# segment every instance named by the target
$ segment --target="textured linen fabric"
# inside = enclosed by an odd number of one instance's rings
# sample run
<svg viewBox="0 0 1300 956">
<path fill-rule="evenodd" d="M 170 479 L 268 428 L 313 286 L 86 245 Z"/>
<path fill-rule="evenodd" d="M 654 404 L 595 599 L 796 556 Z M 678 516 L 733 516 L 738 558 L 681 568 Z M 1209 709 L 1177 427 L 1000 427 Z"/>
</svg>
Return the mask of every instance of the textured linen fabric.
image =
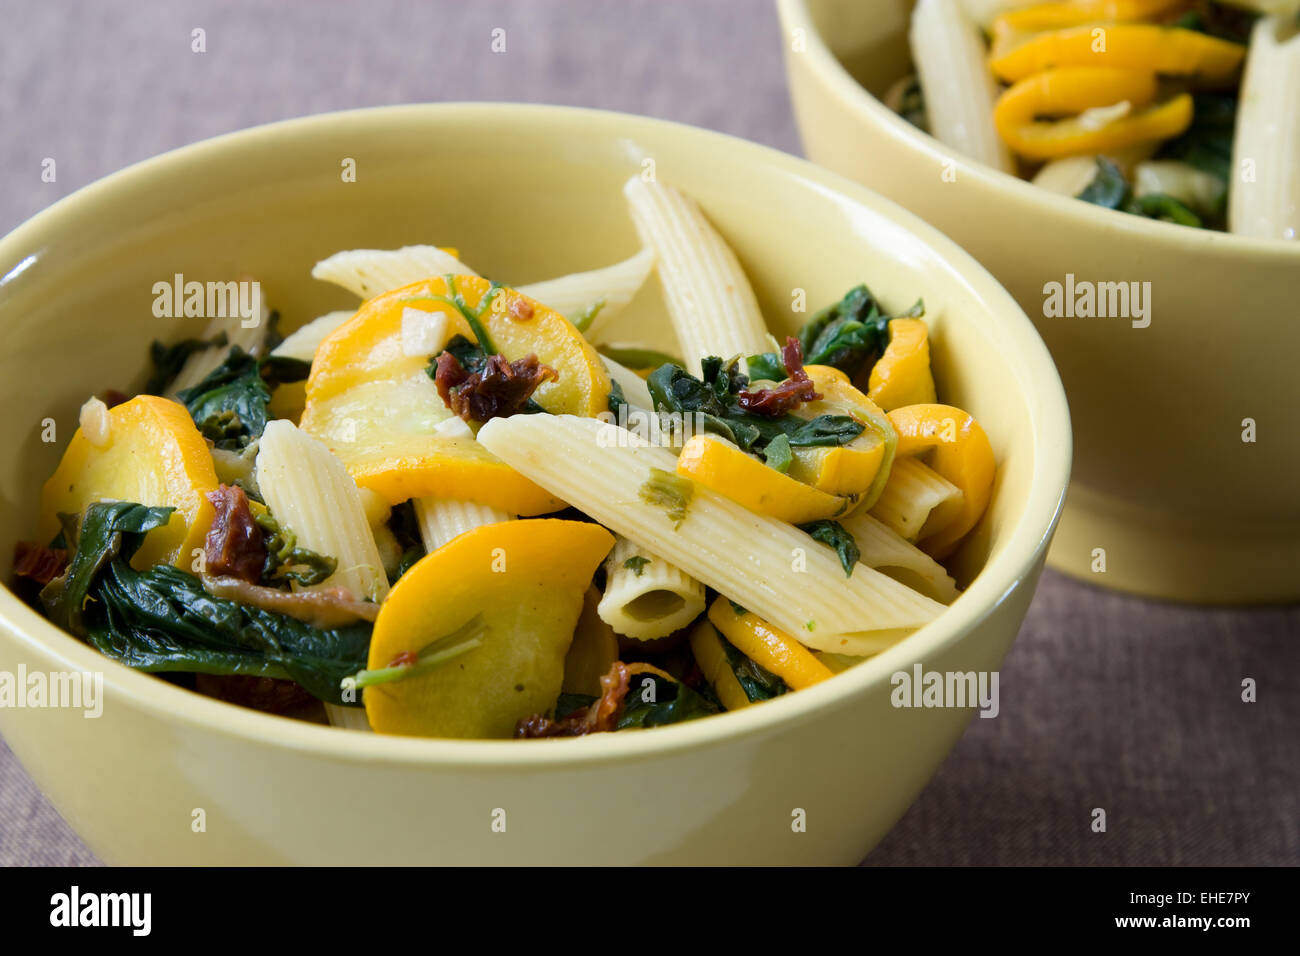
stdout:
<svg viewBox="0 0 1300 956">
<path fill-rule="evenodd" d="M 797 153 L 799 145 L 784 85 L 779 28 L 768 0 L 687 0 L 486 2 L 482 0 L 214 2 L 151 0 L 4 2 L 0 62 L 0 229 L 5 231 L 72 190 L 135 161 L 202 138 L 274 120 L 330 110 L 413 101 L 482 100 L 545 102 L 616 109 L 709 127 Z M 975 721 L 922 796 L 867 861 L 871 864 L 1300 864 L 1300 611 L 1294 608 L 1251 611 L 1196 609 L 1114 595 L 1048 572 L 1001 676 L 1001 716 Z M 0 865 L 93 864 L 95 860 L 0 743 Z M 1241 702 L 1241 679 L 1258 680 L 1258 703 Z M 1090 831 L 1093 807 L 1107 809 L 1107 832 Z M 42 160 L 56 160 L 57 182 L 41 182 Z M 493 29 L 505 30 L 506 52 L 491 53 Z M 193 30 L 204 29 L 206 53 L 191 52 Z"/>
</svg>

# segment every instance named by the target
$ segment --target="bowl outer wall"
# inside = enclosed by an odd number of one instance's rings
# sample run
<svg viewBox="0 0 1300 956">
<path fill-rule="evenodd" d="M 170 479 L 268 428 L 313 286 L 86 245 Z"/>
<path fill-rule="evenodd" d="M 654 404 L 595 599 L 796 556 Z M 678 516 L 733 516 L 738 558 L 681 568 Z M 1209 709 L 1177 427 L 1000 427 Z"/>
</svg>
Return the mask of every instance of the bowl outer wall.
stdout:
<svg viewBox="0 0 1300 956">
<path fill-rule="evenodd" d="M 457 245 L 476 268 L 517 283 L 610 260 L 636 248 L 616 187 L 653 158 L 659 176 L 692 192 L 735 246 L 771 319 L 793 328 L 789 291 L 802 281 L 815 304 L 866 278 L 889 303 L 925 294 L 940 336 L 934 360 L 942 389 L 982 417 L 1003 463 L 992 511 L 958 561 L 969 570 L 988 558 L 984 571 L 946 615 L 900 645 L 827 684 L 727 717 L 640 734 L 532 745 L 492 741 L 425 741 L 362 735 L 287 721 L 209 700 L 111 663 L 0 591 L 0 669 L 104 670 L 105 711 L 97 721 L 71 710 L 0 709 L 5 737 L 45 792 L 96 852 L 109 862 L 852 862 L 865 853 L 903 812 L 959 736 L 970 710 L 903 710 L 890 707 L 888 675 L 917 661 L 946 670 L 995 669 L 1022 622 L 1054 524 L 1069 466 L 1069 423 L 1061 387 L 1039 339 L 1009 297 L 959 249 L 892 204 L 797 159 L 716 134 L 635 117 L 556 108 L 448 104 L 359 111 L 277 124 L 201 143 L 125 170 L 58 203 L 0 242 L 0 302 L 10 339 L 0 381 L 35 420 L 3 425 L 17 454 L 3 465 L 4 543 L 29 532 L 35 491 L 58 457 L 58 446 L 41 444 L 36 420 L 48 416 L 71 428 L 83 394 L 137 376 L 144 343 L 160 330 L 149 312 L 152 282 L 173 274 L 216 280 L 256 269 L 270 302 L 300 305 L 299 321 L 347 301 L 306 278 L 312 261 L 340 248 L 432 240 Z M 638 337 L 663 336 L 653 289 L 622 321 Z M 343 158 L 357 159 L 357 183 L 335 182 Z M 818 824 L 795 835 L 789 821 L 799 806 Z M 496 808 L 507 810 L 507 834 L 490 829 Z M 191 829 L 195 809 L 206 811 L 206 833 Z M 122 316 L 105 336 L 102 315 Z"/>
<path fill-rule="evenodd" d="M 1149 596 L 1207 603 L 1277 602 L 1300 599 L 1300 498 L 1293 493 L 1300 466 L 1300 381 L 1289 365 L 1300 352 L 1300 323 L 1294 321 L 1300 292 L 1300 242 L 1267 241 L 1181 227 L 1105 210 L 1054 193 L 960 156 L 893 113 L 871 94 L 911 69 L 907 41 L 909 0 L 886 0 L 868 5 L 825 0 L 778 0 L 791 95 L 806 153 L 813 161 L 879 191 L 917 213 L 969 250 L 1005 285 L 1035 322 L 1057 364 L 1071 404 L 1075 441 L 1072 485 L 1048 564 L 1089 582 Z M 1122 319 L 1044 317 L 1045 284 L 1066 281 L 1067 274 L 1092 282 L 1151 282 L 1151 324 L 1141 329 Z M 1244 442 L 1245 418 L 1255 420 L 1257 441 Z M 1098 573 L 1098 549 L 1104 549 L 1105 573 Z"/>
</svg>

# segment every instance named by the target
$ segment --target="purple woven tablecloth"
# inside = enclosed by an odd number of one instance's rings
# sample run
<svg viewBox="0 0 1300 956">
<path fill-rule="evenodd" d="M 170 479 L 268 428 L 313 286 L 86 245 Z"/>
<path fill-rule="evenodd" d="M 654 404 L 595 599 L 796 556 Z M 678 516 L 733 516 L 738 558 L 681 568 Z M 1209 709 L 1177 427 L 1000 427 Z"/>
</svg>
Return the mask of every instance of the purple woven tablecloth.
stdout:
<svg viewBox="0 0 1300 956">
<path fill-rule="evenodd" d="M 506 100 L 593 106 L 657 116 L 723 131 L 798 153 L 799 146 L 784 85 L 777 17 L 767 0 L 598 2 L 594 0 L 289 2 L 4 2 L 0 8 L 0 231 L 7 231 L 58 198 L 129 163 L 205 137 L 269 121 L 330 110 L 413 101 Z M 1300 864 L 1300 609 L 1248 611 L 1195 609 L 1112 595 L 1048 572 L 1002 673 L 1001 715 L 976 721 L 916 804 L 866 862 L 874 864 Z M 43 798 L 7 749 L 0 743 L 0 865 L 91 864 L 96 860 Z M 1090 832 L 1090 809 L 1107 807 L 1107 832 Z M 1258 703 L 1240 702 L 1243 677 L 1258 680 Z M 492 30 L 506 30 L 507 52 L 490 55 Z M 41 182 L 43 158 L 57 160 L 57 183 Z M 206 30 L 206 53 L 191 52 L 193 29 Z"/>
</svg>

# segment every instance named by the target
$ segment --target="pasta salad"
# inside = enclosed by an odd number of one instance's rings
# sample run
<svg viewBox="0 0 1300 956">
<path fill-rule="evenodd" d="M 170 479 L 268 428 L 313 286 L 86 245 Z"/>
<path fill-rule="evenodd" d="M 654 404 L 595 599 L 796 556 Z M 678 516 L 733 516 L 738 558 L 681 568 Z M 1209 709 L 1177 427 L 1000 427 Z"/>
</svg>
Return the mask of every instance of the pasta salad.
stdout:
<svg viewBox="0 0 1300 956">
<path fill-rule="evenodd" d="M 378 733 L 447 738 L 549 738 L 662 726 L 747 707 L 814 685 L 895 643 L 939 616 L 960 592 L 944 564 L 982 519 L 997 470 L 989 438 L 970 413 L 938 401 L 923 302 L 893 313 L 862 284 L 814 314 L 797 336 L 772 337 L 738 259 L 691 198 L 671 186 L 634 177 L 624 191 L 643 249 L 608 267 L 513 289 L 479 275 L 450 248 L 343 251 L 316 264 L 312 274 L 361 300 L 281 337 L 274 312 L 253 323 L 214 318 L 201 336 L 150 349 L 154 372 L 136 396 L 106 392 L 84 403 L 79 427 L 42 492 L 37 539 L 17 547 L 16 586 L 54 622 L 116 661 L 200 692 L 259 710 Z M 680 355 L 609 341 L 610 321 L 655 273 Z"/>
<path fill-rule="evenodd" d="M 1028 178 L 1040 187 L 1108 208 L 1187 226 L 1224 230 L 1258 238 L 1300 238 L 1300 114 L 1293 101 L 1300 84 L 1300 0 L 918 0 L 911 23 L 910 42 L 916 73 L 900 80 L 884 98 L 890 107 L 949 146 L 996 169 Z"/>
</svg>

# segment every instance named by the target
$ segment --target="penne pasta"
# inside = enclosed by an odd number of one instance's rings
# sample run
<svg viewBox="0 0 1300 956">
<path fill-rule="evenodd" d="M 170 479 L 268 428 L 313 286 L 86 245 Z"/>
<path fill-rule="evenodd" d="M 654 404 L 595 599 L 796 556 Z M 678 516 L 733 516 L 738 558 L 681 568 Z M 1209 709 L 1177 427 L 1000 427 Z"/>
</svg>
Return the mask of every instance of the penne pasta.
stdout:
<svg viewBox="0 0 1300 956">
<path fill-rule="evenodd" d="M 633 220 L 644 244 L 653 249 L 670 320 L 675 330 L 688 371 L 699 376 L 702 358 L 712 355 L 728 358 L 739 353 L 745 357 L 768 349 L 768 333 L 752 289 L 732 250 L 703 215 L 696 202 L 672 187 L 634 177 L 625 184 L 624 191 Z"/>
<path fill-rule="evenodd" d="M 665 560 L 652 554 L 625 538 L 619 537 L 605 562 L 606 586 L 597 610 L 600 617 L 617 633 L 639 640 L 651 640 L 669 635 L 694 620 L 705 608 L 705 590 L 701 584 Z"/>
<path fill-rule="evenodd" d="M 312 270 L 312 277 L 344 287 L 363 299 L 433 276 L 449 274 L 464 275 L 478 274 L 447 252 L 435 246 L 415 245 L 393 250 L 379 250 L 363 249 L 342 251 L 316 263 Z"/>
<path fill-rule="evenodd" d="M 381 602 L 389 590 L 380 555 L 369 526 L 358 488 L 341 461 L 322 444 L 285 420 L 269 421 L 260 440 L 256 466 L 258 487 L 270 511 L 283 526 L 292 531 L 301 545 L 323 555 L 333 557 L 337 563 L 336 571 L 315 589 L 342 587 L 358 599 Z"/>
<path fill-rule="evenodd" d="M 860 562 L 885 573 L 947 606 L 960 595 L 955 582 L 943 567 L 931 557 L 909 542 L 877 518 L 865 512 L 860 512 L 840 520 L 840 524 L 854 539 L 860 549 Z"/>
<path fill-rule="evenodd" d="M 906 540 L 912 542 L 942 529 L 960 510 L 963 497 L 961 490 L 917 459 L 904 457 L 895 460 L 882 493 L 870 513 L 890 529 Z"/>
<path fill-rule="evenodd" d="M 275 348 L 271 351 L 271 355 L 297 359 L 302 361 L 311 362 L 319 345 L 330 334 L 355 315 L 355 311 L 341 310 L 328 313 L 317 318 L 290 334 Z"/>
<path fill-rule="evenodd" d="M 986 50 L 980 30 L 969 17 L 960 0 L 919 0 L 913 14 L 910 35 L 913 60 L 924 90 L 931 134 L 960 154 L 1007 172 L 1015 172 L 1015 165 L 994 124 L 994 105 L 998 95 L 996 82 L 986 60 Z"/>
<path fill-rule="evenodd" d="M 835 552 L 789 524 L 755 514 L 719 494 L 674 474 L 675 458 L 667 449 L 650 446 L 608 422 L 571 416 L 520 415 L 490 420 L 479 432 L 479 441 L 490 451 L 536 483 L 609 527 L 815 648 L 858 655 L 875 653 L 938 616 L 943 606 L 872 569 L 859 565 L 847 579 Z"/>
<path fill-rule="evenodd" d="M 589 342 L 598 343 L 610 320 L 628 304 L 644 284 L 656 260 L 653 249 L 644 248 L 630 258 L 601 269 L 568 275 L 545 281 L 516 287 L 517 291 L 560 313 L 580 327 Z"/>
<path fill-rule="evenodd" d="M 461 534 L 479 526 L 512 520 L 515 516 L 494 507 L 473 502 L 431 497 L 415 499 L 414 505 L 423 543 L 427 552 L 433 552 Z"/>
<path fill-rule="evenodd" d="M 210 340 L 224 334 L 226 345 L 201 350 L 191 354 L 170 386 L 172 396 L 184 389 L 197 385 L 226 360 L 232 348 L 237 346 L 252 355 L 259 357 L 264 353 L 270 313 L 260 293 L 257 297 L 259 313 L 258 323 L 246 327 L 244 319 L 239 314 L 211 319 L 200 337 L 205 340 Z"/>
<path fill-rule="evenodd" d="M 1294 99 L 1300 87 L 1300 28 L 1294 15 L 1261 18 L 1253 28 L 1239 102 L 1233 150 L 1233 165 L 1228 197 L 1228 224 L 1230 232 L 1251 237 L 1294 240 L 1300 237 L 1300 113 Z M 1247 169 L 1254 173 L 1247 180 Z"/>
<path fill-rule="evenodd" d="M 347 729 L 368 732 L 372 731 L 366 712 L 363 707 L 353 707 L 327 703 L 324 706 L 328 720 L 332 726 Z"/>
</svg>

